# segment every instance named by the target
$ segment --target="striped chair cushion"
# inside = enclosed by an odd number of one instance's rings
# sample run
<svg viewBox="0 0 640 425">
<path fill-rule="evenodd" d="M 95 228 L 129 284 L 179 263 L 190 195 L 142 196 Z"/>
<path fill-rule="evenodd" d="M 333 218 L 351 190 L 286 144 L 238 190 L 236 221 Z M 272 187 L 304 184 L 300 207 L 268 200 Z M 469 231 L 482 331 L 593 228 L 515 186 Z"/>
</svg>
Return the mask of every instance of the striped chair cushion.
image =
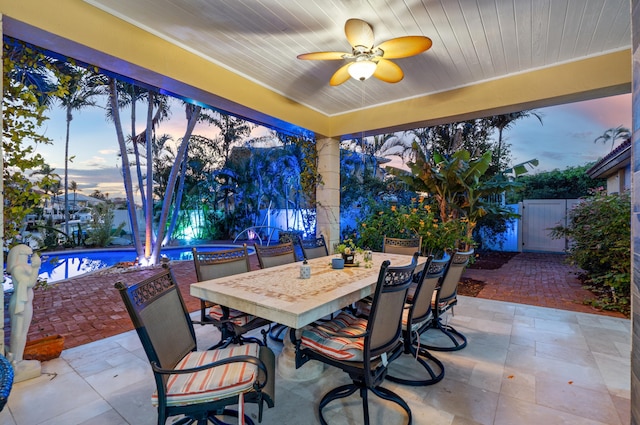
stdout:
<svg viewBox="0 0 640 425">
<path fill-rule="evenodd" d="M 232 396 L 251 389 L 257 377 L 258 369 L 255 365 L 244 362 L 237 362 L 194 373 L 169 376 L 167 384 L 167 406 L 185 405 L 212 401 Z M 224 349 L 191 352 L 180 361 L 175 369 L 186 369 L 203 365 L 230 357 L 245 355 L 258 357 L 259 349 L 259 344 L 246 344 L 244 345 L 234 345 Z M 157 392 L 152 395 L 152 404 L 158 406 Z"/>
<path fill-rule="evenodd" d="M 356 302 L 355 305 L 356 311 L 356 315 L 362 317 L 367 317 L 370 315 L 371 311 L 371 299 L 364 299 Z"/>
<path fill-rule="evenodd" d="M 301 345 L 319 352 L 327 356 L 338 360 L 359 361 L 363 361 L 364 337 L 354 338 L 338 337 L 330 334 L 324 331 L 337 332 L 349 335 L 354 335 L 363 334 L 366 330 L 367 324 L 367 320 L 358 318 L 347 312 L 342 311 L 333 319 L 316 326 L 308 326 L 302 329 L 301 336 Z"/>
<path fill-rule="evenodd" d="M 411 327 L 411 331 L 415 331 L 425 324 L 427 321 L 432 320 L 433 316 L 431 312 L 424 321 L 413 323 Z M 402 319 L 403 329 L 406 329 L 408 318 L 409 309 L 405 308 L 403 311 L 403 315 Z"/>
<path fill-rule="evenodd" d="M 438 305 L 439 310 L 443 310 L 447 305 L 452 304 L 456 301 L 455 298 L 444 302 L 440 302 Z M 434 291 L 434 293 L 432 297 L 432 309 L 435 309 L 436 307 L 436 291 Z"/>
<path fill-rule="evenodd" d="M 238 326 L 244 326 L 254 319 L 256 316 L 249 315 L 242 312 L 234 309 L 230 309 L 229 313 L 229 317 L 232 323 Z M 209 315 L 215 320 L 222 320 L 223 316 L 223 308 L 219 305 L 213 305 L 209 310 Z"/>
</svg>

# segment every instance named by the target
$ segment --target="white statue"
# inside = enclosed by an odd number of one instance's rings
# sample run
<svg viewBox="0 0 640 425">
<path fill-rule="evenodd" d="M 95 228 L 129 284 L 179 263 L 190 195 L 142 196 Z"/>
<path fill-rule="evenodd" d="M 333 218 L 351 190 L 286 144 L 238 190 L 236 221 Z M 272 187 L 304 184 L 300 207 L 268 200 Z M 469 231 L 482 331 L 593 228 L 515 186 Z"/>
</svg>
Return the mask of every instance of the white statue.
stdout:
<svg viewBox="0 0 640 425">
<path fill-rule="evenodd" d="M 29 246 L 22 244 L 14 247 L 9 251 L 6 272 L 11 275 L 14 290 L 9 303 L 9 310 L 11 325 L 11 331 L 8 357 L 14 368 L 16 382 L 35 377 L 40 375 L 40 362 L 36 360 L 23 360 L 23 356 L 28 332 L 33 315 L 33 300 L 34 294 L 33 289 L 37 282 L 41 261 L 39 256 Z"/>
</svg>

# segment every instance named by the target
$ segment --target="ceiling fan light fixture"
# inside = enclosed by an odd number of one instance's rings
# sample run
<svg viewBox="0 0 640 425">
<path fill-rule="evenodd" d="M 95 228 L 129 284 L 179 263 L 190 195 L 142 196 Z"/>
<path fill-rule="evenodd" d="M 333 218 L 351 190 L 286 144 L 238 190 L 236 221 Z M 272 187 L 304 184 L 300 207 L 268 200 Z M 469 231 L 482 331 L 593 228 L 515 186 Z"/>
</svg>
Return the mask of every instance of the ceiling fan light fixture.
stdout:
<svg viewBox="0 0 640 425">
<path fill-rule="evenodd" d="M 363 81 L 371 77 L 374 73 L 378 64 L 370 60 L 361 60 L 352 63 L 348 68 L 348 72 L 351 77 L 357 80 Z"/>
</svg>

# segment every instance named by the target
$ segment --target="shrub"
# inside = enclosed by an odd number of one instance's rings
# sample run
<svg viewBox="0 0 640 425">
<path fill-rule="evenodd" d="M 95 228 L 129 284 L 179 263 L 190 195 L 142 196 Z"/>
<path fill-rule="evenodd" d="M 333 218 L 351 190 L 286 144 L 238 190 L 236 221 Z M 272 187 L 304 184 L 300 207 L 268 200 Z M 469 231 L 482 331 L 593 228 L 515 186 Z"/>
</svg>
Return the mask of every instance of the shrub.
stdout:
<svg viewBox="0 0 640 425">
<path fill-rule="evenodd" d="M 630 226 L 631 214 L 629 193 L 615 194 L 607 194 L 601 189 L 596 189 L 582 202 L 574 207 L 568 215 L 569 223 L 566 227 L 558 226 L 552 229 L 552 237 L 557 238 L 568 237 L 571 241 L 568 253 L 570 261 L 584 270 L 587 274 L 587 283 L 597 291 L 607 294 L 600 301 L 604 309 L 627 311 L 630 297 Z"/>
<path fill-rule="evenodd" d="M 455 248 L 457 243 L 465 240 L 466 221 L 456 219 L 444 221 L 439 218 L 435 207 L 432 207 L 424 197 L 413 198 L 408 205 L 389 205 L 375 206 L 369 209 L 370 213 L 360 222 L 358 231 L 360 235 L 359 246 L 379 251 L 382 247 L 383 236 L 398 238 L 407 238 L 422 237 L 422 253 L 427 254 L 440 254 L 446 250 Z"/>
<path fill-rule="evenodd" d="M 97 204 L 92 207 L 92 222 L 91 227 L 87 232 L 87 236 L 85 242 L 88 246 L 106 247 L 116 235 L 120 234 L 126 223 L 121 223 L 116 227 L 113 226 L 114 220 L 114 207 L 112 203 L 108 202 L 103 204 Z"/>
</svg>

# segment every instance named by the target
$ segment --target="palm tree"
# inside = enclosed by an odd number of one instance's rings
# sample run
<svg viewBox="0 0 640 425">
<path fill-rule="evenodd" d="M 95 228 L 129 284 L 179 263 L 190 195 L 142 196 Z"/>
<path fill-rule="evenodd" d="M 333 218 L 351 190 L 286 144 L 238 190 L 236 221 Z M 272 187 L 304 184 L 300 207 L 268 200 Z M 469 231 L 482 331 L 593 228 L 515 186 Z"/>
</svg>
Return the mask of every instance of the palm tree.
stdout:
<svg viewBox="0 0 640 425">
<path fill-rule="evenodd" d="M 503 143 L 503 136 L 504 130 L 511 128 L 516 121 L 533 116 L 542 124 L 542 115 L 533 110 L 523 110 L 525 111 L 516 112 L 493 116 L 490 119 L 491 124 L 498 129 L 498 142 L 496 158 L 498 167 L 498 171 L 502 171 L 501 164 L 500 166 Z"/>
<path fill-rule="evenodd" d="M 64 174 L 64 190 L 65 202 L 64 207 L 65 233 L 69 235 L 69 207 L 68 192 L 69 188 L 68 181 L 68 162 L 73 159 L 69 157 L 70 124 L 73 119 L 73 112 L 87 107 L 96 106 L 95 97 L 103 93 L 99 82 L 100 76 L 85 69 L 66 65 L 64 73 L 70 77 L 66 92 L 58 98 L 61 105 L 66 111 L 65 165 Z"/>
<path fill-rule="evenodd" d="M 95 189 L 90 196 L 90 197 L 102 200 L 107 200 L 109 195 L 108 193 L 104 194 L 98 189 Z"/>
<path fill-rule="evenodd" d="M 222 168 L 226 167 L 232 147 L 245 137 L 249 136 L 254 127 L 251 123 L 236 117 L 215 112 L 214 115 L 202 114 L 201 120 L 214 125 L 220 130 L 221 142 L 216 145 L 218 155 L 222 160 Z"/>
<path fill-rule="evenodd" d="M 594 141 L 594 143 L 602 142 L 606 144 L 611 140 L 611 150 L 612 152 L 616 141 L 629 139 L 631 137 L 631 133 L 629 129 L 621 125 L 615 128 L 611 128 L 605 131 L 604 134 L 598 137 Z"/>
<path fill-rule="evenodd" d="M 183 160 L 177 162 L 172 168 L 168 180 L 168 189 L 162 204 L 162 208 L 158 225 L 158 234 L 150 257 L 150 261 L 153 265 L 159 258 L 161 245 L 160 241 L 165 241 L 166 226 L 170 210 L 171 204 L 179 174 L 182 168 L 182 161 L 186 160 L 188 151 L 189 142 L 194 129 L 200 117 L 201 107 L 189 104 L 185 104 L 185 109 L 187 121 L 187 126 L 184 134 L 176 153 L 176 158 Z M 174 208 L 174 215 L 180 212 Z M 167 233 L 167 241 L 171 235 Z"/>
<path fill-rule="evenodd" d="M 73 193 L 74 194 L 73 203 L 74 209 L 77 210 L 76 197 L 76 193 L 77 191 L 81 191 L 82 190 L 78 188 L 77 182 L 72 180 L 69 184 L 69 188 Z"/>
<path fill-rule="evenodd" d="M 132 144 L 133 155 L 136 160 L 134 165 L 136 166 L 138 183 L 142 204 L 146 204 L 145 194 L 141 167 L 139 159 L 140 155 L 138 148 L 138 143 L 143 143 L 144 138 L 144 134 L 139 135 L 136 131 L 137 102 L 144 100 L 147 96 L 147 90 L 127 82 L 116 81 L 116 86 L 118 93 L 118 103 L 120 108 L 130 107 L 130 115 L 131 135 L 129 140 Z M 109 106 L 107 109 L 107 118 L 113 121 L 113 112 Z"/>
<path fill-rule="evenodd" d="M 45 195 L 45 208 L 47 207 L 48 197 L 49 192 L 52 192 L 55 186 L 57 181 L 59 187 L 60 176 L 55 172 L 55 168 L 52 168 L 48 163 L 44 163 L 39 170 L 35 170 L 30 174 L 31 176 L 38 175 L 42 176 L 40 183 L 40 188 L 44 191 Z"/>
<path fill-rule="evenodd" d="M 362 162 L 364 166 L 363 171 L 363 177 L 366 177 L 367 169 L 367 162 L 371 162 L 372 177 L 375 177 L 378 169 L 378 161 L 380 157 L 397 156 L 402 157 L 402 154 L 405 149 L 405 144 L 401 137 L 401 133 L 392 133 L 390 134 L 382 134 L 371 137 L 352 139 L 347 145 L 347 149 L 354 151 L 360 150 L 363 153 Z"/>
<path fill-rule="evenodd" d="M 108 111 L 112 116 L 113 121 L 120 150 L 120 156 L 122 165 L 121 169 L 123 176 L 123 180 L 127 203 L 128 213 L 132 228 L 132 236 L 138 258 L 144 258 L 144 253 L 139 238 L 139 228 L 135 213 L 135 202 L 133 194 L 133 186 L 131 176 L 131 170 L 123 128 L 120 118 L 119 107 L 120 103 L 119 98 L 119 92 L 117 88 L 117 82 L 114 77 L 109 77 L 109 107 Z"/>
</svg>

